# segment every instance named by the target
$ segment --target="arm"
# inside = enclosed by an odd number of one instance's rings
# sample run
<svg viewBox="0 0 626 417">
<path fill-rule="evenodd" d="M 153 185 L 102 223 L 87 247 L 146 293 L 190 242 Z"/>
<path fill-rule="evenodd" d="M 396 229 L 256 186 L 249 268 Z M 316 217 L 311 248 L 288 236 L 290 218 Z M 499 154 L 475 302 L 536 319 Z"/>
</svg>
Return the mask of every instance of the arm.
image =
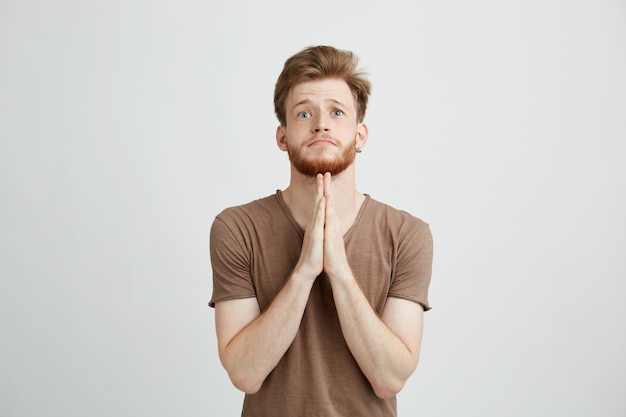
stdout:
<svg viewBox="0 0 626 417">
<path fill-rule="evenodd" d="M 333 293 L 344 337 L 348 346 L 364 374 L 370 382 L 376 395 L 381 398 L 388 398 L 397 395 L 418 364 L 422 334 L 423 318 L 423 309 L 421 305 L 402 299 L 390 297 L 380 318 L 373 310 L 353 277 L 333 284 Z"/>
<path fill-rule="evenodd" d="M 419 304 L 398 298 L 388 297 L 381 317 L 373 310 L 354 277 L 347 261 L 341 226 L 334 208 L 334 203 L 330 187 L 330 175 L 324 177 L 324 191 L 326 198 L 324 249 L 324 269 L 329 277 L 336 307 L 344 337 L 349 348 L 362 371 L 370 383 L 377 396 L 384 398 L 392 397 L 399 392 L 416 367 L 419 357 L 423 325 L 423 307 Z"/>
<path fill-rule="evenodd" d="M 313 281 L 300 278 L 297 273 L 294 273 L 265 312 L 261 314 L 256 298 L 251 298 L 223 301 L 216 304 L 216 329 L 220 359 L 235 387 L 249 394 L 257 392 L 267 376 L 275 367 L 295 338 L 309 295 Z"/>
<path fill-rule="evenodd" d="M 311 220 L 306 228 L 300 258 L 292 274 L 266 310 L 261 312 L 256 298 L 251 298 L 223 301 L 216 304 L 216 327 L 220 359 L 235 387 L 247 393 L 254 393 L 259 390 L 264 380 L 279 362 L 295 338 L 315 279 L 321 273 L 323 265 L 323 242 L 325 205 L 322 182 L 318 179 L 316 201 Z"/>
</svg>

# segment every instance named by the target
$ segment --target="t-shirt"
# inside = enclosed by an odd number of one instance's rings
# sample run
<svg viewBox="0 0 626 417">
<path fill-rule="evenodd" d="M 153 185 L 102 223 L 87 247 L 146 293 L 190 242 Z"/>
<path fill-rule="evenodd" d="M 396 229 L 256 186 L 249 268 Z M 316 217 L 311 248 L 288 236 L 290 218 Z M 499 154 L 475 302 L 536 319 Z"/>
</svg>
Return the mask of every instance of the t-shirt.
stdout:
<svg viewBox="0 0 626 417">
<path fill-rule="evenodd" d="M 297 416 L 353 416 L 385 417 L 396 416 L 396 398 L 381 399 L 376 396 L 369 382 L 362 372 L 344 340 L 327 276 L 322 272 L 313 285 L 297 334 L 292 344 L 256 394 L 245 394 L 242 416 L 292 417 Z M 292 272 L 300 256 L 304 233 L 283 200 L 281 192 L 241 206 L 228 208 L 217 216 L 211 228 L 210 249 L 213 274 L 213 294 L 210 305 L 226 300 L 256 297 L 262 312 L 268 307 Z M 381 316 L 388 297 L 396 297 L 419 303 L 428 311 L 428 292 L 432 263 L 432 238 L 428 224 L 415 217 L 366 196 L 355 221 L 344 237 L 347 259 L 355 278 L 375 312 Z"/>
</svg>

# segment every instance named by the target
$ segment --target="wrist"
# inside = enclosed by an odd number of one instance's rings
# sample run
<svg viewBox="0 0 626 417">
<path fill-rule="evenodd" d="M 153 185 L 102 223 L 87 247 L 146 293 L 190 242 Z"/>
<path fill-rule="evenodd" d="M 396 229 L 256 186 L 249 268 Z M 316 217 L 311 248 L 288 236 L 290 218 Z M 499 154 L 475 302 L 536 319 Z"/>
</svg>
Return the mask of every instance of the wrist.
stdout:
<svg viewBox="0 0 626 417">
<path fill-rule="evenodd" d="M 346 265 L 338 268 L 334 268 L 326 270 L 325 271 L 328 277 L 331 282 L 354 282 L 355 279 L 350 267 L 346 263 Z"/>
<path fill-rule="evenodd" d="M 298 265 L 294 269 L 291 275 L 291 279 L 296 282 L 308 283 L 312 284 L 315 280 L 319 274 Z"/>
</svg>

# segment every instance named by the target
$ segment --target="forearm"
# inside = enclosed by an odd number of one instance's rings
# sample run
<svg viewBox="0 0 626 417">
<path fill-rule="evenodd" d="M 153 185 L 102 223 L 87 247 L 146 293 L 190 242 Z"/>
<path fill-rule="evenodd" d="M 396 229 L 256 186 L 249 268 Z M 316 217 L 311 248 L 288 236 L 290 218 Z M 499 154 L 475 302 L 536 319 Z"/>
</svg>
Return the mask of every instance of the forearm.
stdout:
<svg viewBox="0 0 626 417">
<path fill-rule="evenodd" d="M 350 273 L 347 277 L 333 280 L 333 294 L 343 334 L 347 344 L 362 371 L 369 381 L 377 396 L 384 398 L 390 397 L 399 392 L 408 378 L 415 369 L 419 355 L 419 342 L 411 348 L 385 324 L 372 308 L 359 286 Z M 419 336 L 421 342 L 421 329 Z"/>
<path fill-rule="evenodd" d="M 303 278 L 294 272 L 268 308 L 240 331 L 224 346 L 220 350 L 221 360 L 233 383 L 237 388 L 247 393 L 253 393 L 259 390 L 264 380 L 278 363 L 293 341 L 299 328 L 312 285 L 312 280 Z"/>
</svg>

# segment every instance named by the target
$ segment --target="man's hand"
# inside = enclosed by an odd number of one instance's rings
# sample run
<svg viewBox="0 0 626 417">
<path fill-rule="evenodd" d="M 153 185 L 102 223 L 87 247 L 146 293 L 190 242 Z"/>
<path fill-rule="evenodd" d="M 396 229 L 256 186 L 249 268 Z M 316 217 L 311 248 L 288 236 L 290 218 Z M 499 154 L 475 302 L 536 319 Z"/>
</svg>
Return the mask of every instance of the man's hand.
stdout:
<svg viewBox="0 0 626 417">
<path fill-rule="evenodd" d="M 305 230 L 303 244 L 300 256 L 294 272 L 298 272 L 314 280 L 324 269 L 324 227 L 326 207 L 326 200 L 324 196 L 324 177 L 319 173 L 316 179 L 316 196 L 311 219 L 307 225 Z"/>
<path fill-rule="evenodd" d="M 324 270 L 330 278 L 345 276 L 351 276 L 350 268 L 347 259 L 343 235 L 343 229 L 337 213 L 335 207 L 331 184 L 331 173 L 326 173 L 323 178 L 323 192 L 325 200 L 324 229 L 323 266 Z"/>
<path fill-rule="evenodd" d="M 350 268 L 347 261 L 343 236 L 343 229 L 335 208 L 331 182 L 332 178 L 330 173 L 318 174 L 316 181 L 316 191 L 315 202 L 312 212 L 312 216 L 305 230 L 303 245 L 298 263 L 294 270 L 314 279 L 324 270 L 330 278 L 341 276 L 350 276 Z"/>
<path fill-rule="evenodd" d="M 419 356 L 422 332 L 423 308 L 419 304 L 406 300 L 389 297 L 380 317 L 374 310 L 356 280 L 347 261 L 342 226 L 335 207 L 331 184 L 331 175 L 327 173 L 324 177 L 325 219 L 324 238 L 323 267 L 330 281 L 336 308 L 344 338 L 353 356 L 379 398 L 391 398 L 399 392 L 408 378 L 416 368 Z"/>
</svg>

